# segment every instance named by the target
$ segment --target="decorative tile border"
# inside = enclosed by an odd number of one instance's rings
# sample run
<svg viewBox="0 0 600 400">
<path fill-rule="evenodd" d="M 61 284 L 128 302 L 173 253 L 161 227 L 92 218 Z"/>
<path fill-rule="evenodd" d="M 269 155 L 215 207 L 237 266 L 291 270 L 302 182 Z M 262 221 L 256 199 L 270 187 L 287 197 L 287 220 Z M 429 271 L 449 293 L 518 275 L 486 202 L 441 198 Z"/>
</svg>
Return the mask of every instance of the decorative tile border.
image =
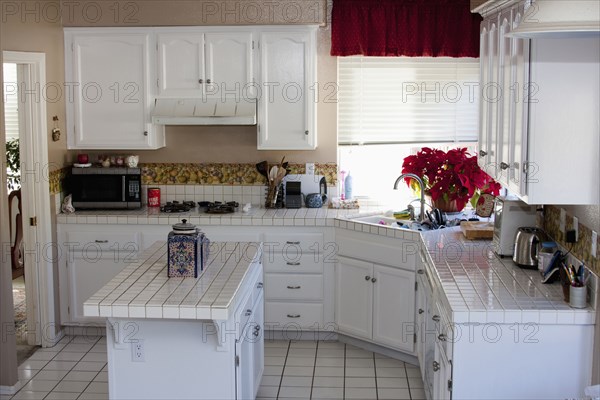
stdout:
<svg viewBox="0 0 600 400">
<path fill-rule="evenodd" d="M 142 184 L 148 185 L 266 185 L 266 180 L 256 169 L 255 164 L 247 163 L 232 164 L 210 163 L 203 164 L 187 163 L 149 163 L 140 165 L 142 170 Z M 337 163 L 315 163 L 315 174 L 325 176 L 329 186 L 335 186 L 337 182 Z M 305 174 L 305 164 L 289 164 L 290 174 Z"/>
<path fill-rule="evenodd" d="M 579 221 L 578 230 L 578 241 L 573 246 L 571 253 L 577 258 L 583 261 L 589 269 L 600 275 L 600 267 L 598 260 L 600 257 L 600 237 L 597 246 L 597 253 L 594 258 L 591 253 L 591 236 L 592 230 Z M 560 207 L 552 205 L 546 205 L 544 208 L 544 217 L 543 226 L 545 231 L 558 243 L 566 249 L 571 249 L 571 244 L 565 242 L 566 234 L 560 231 Z M 572 229 L 573 225 L 573 216 L 568 214 L 566 220 L 566 230 Z"/>
<path fill-rule="evenodd" d="M 49 177 L 49 182 L 50 194 L 57 194 L 63 192 L 63 182 L 67 175 L 69 174 L 71 167 L 66 167 L 56 170 L 50 172 Z"/>
</svg>

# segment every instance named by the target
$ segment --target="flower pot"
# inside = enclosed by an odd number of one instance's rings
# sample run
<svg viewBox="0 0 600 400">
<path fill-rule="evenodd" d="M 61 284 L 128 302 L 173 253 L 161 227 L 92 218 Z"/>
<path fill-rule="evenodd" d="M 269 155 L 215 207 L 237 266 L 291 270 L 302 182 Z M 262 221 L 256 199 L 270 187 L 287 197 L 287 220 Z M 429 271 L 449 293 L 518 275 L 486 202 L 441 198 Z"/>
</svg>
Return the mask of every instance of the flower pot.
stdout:
<svg viewBox="0 0 600 400">
<path fill-rule="evenodd" d="M 438 209 L 443 212 L 452 213 L 460 212 L 463 210 L 458 208 L 456 200 L 447 201 L 442 197 L 435 200 L 431 199 L 431 203 L 434 208 Z"/>
</svg>

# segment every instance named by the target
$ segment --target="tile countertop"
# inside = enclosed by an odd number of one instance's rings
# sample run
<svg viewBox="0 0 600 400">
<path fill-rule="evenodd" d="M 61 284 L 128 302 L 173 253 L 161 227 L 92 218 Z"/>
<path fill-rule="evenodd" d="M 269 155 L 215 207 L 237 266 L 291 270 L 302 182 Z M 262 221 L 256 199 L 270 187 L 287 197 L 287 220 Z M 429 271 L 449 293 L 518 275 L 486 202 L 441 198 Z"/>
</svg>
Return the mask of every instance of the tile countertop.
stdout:
<svg viewBox="0 0 600 400">
<path fill-rule="evenodd" d="M 156 242 L 142 254 L 137 262 L 133 262 L 84 303 L 84 315 L 95 317 L 151 318 L 188 319 L 204 319 L 227 320 L 233 312 L 246 277 L 254 273 L 261 251 L 261 243 L 245 243 L 223 242 L 212 245 L 207 267 L 198 278 L 167 278 L 167 248 L 165 242 Z"/>
<path fill-rule="evenodd" d="M 516 266 L 510 257 L 501 259 L 493 253 L 490 240 L 467 240 L 458 227 L 422 233 L 421 237 L 430 261 L 435 267 L 435 279 L 440 284 L 445 296 L 445 308 L 451 311 L 454 323 L 474 323 L 595 324 L 597 293 L 597 277 L 593 277 L 594 284 L 587 286 L 591 305 L 584 309 L 571 308 L 563 299 L 562 286 L 557 282 L 550 284 L 542 284 L 540 275 L 537 270 L 522 269 Z"/>
<path fill-rule="evenodd" d="M 340 217 L 351 217 L 367 212 L 375 212 L 379 209 L 365 207 L 358 209 L 301 208 L 297 209 L 269 209 L 254 207 L 247 213 L 240 211 L 229 214 L 207 214 L 199 211 L 197 207 L 189 212 L 179 213 L 161 213 L 158 208 L 149 208 L 144 206 L 140 209 L 134 210 L 82 210 L 69 214 L 57 213 L 57 223 L 66 224 L 137 224 L 144 225 L 148 224 L 169 225 L 180 222 L 184 218 L 194 225 L 220 225 L 293 226 L 334 226 L 334 219 Z"/>
<path fill-rule="evenodd" d="M 421 232 L 355 222 L 351 217 L 336 219 L 335 227 L 406 240 L 420 240 L 428 254 L 430 263 L 434 266 L 435 279 L 443 291 L 443 305 L 452 315 L 454 323 L 501 323 L 594 324 L 598 299 L 597 290 L 597 277 L 593 275 L 588 288 L 589 305 L 584 309 L 571 308 L 564 300 L 560 283 L 542 284 L 539 271 L 523 269 L 516 266 L 510 257 L 501 259 L 493 253 L 491 240 L 466 240 L 459 227 Z"/>
</svg>

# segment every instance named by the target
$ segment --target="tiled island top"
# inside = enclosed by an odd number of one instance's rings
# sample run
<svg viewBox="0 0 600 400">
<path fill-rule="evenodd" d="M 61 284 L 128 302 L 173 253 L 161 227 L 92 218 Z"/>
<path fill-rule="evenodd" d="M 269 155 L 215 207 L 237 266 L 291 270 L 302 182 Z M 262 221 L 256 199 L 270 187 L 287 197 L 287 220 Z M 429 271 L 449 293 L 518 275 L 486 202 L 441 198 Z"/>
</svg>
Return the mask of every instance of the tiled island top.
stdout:
<svg viewBox="0 0 600 400">
<path fill-rule="evenodd" d="M 204 271 L 196 278 L 168 278 L 167 273 L 167 248 L 165 242 L 157 242 L 139 256 L 139 261 L 130 264 L 107 284 L 84 303 L 84 315 L 95 317 L 199 319 L 227 320 L 234 311 L 243 283 L 257 268 L 261 252 L 261 243 L 237 243 L 231 242 L 211 243 L 211 252 Z"/>
</svg>

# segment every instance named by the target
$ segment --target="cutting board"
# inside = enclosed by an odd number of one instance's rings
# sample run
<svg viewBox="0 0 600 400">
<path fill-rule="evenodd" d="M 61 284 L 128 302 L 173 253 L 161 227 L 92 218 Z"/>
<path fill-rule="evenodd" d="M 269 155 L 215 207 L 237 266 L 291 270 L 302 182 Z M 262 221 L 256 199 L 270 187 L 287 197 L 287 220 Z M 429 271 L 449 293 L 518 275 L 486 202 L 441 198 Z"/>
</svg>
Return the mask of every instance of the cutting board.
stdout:
<svg viewBox="0 0 600 400">
<path fill-rule="evenodd" d="M 494 227 L 492 222 L 472 221 L 463 221 L 460 226 L 462 231 L 464 235 L 467 239 L 492 239 L 493 237 Z"/>
</svg>

